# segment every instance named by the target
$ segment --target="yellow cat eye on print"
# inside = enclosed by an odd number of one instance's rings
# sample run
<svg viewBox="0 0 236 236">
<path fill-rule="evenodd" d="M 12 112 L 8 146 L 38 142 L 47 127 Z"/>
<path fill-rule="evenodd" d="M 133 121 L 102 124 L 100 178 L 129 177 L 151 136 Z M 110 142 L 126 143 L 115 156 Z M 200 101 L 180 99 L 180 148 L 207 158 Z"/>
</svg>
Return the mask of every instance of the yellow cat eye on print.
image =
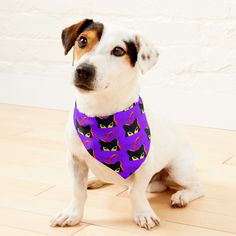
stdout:
<svg viewBox="0 0 236 236">
<path fill-rule="evenodd" d="M 130 131 L 128 131 L 127 134 L 128 136 L 132 136 L 134 134 Z"/>
<path fill-rule="evenodd" d="M 112 128 L 114 126 L 114 122 L 111 122 L 108 126 L 108 128 Z"/>
<path fill-rule="evenodd" d="M 135 134 L 138 133 L 139 129 L 137 126 L 134 131 Z"/>
<path fill-rule="evenodd" d="M 120 168 L 118 168 L 114 171 L 116 172 L 120 172 Z"/>
<path fill-rule="evenodd" d="M 143 159 L 145 156 L 144 152 L 140 155 L 140 159 Z"/>
<path fill-rule="evenodd" d="M 134 161 L 139 160 L 139 158 L 134 156 L 132 156 L 132 160 Z"/>
<path fill-rule="evenodd" d="M 117 151 L 117 146 L 115 146 L 110 150 L 113 151 Z"/>
</svg>

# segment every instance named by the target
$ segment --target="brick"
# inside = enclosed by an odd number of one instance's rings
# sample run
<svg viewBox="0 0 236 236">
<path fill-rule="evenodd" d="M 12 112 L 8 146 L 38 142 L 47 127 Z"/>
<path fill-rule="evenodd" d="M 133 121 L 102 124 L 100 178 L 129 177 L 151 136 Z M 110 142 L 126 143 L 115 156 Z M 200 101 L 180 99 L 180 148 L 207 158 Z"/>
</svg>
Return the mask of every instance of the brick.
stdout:
<svg viewBox="0 0 236 236">
<path fill-rule="evenodd" d="M 200 42 L 202 46 L 216 47 L 231 48 L 235 48 L 236 36 L 236 23 L 234 22 L 225 22 L 220 21 L 219 23 L 208 23 L 210 22 L 201 25 L 200 28 Z"/>
<path fill-rule="evenodd" d="M 52 13 L 59 18 L 61 17 L 61 14 L 69 14 L 72 12 L 77 12 L 78 17 L 80 13 L 81 12 L 89 14 L 91 11 L 89 6 L 91 6 L 91 0 L 83 1 L 78 2 L 77 0 L 72 0 L 68 3 L 63 0 L 57 0 L 57 2 L 44 0 L 27 0 L 23 1 L 15 0 L 11 0 L 9 1 L 5 1 L 3 5 L 2 3 L 0 6 L 0 10 L 5 11 L 16 13 L 33 13 L 42 12 L 46 14 L 50 14 Z"/>
<path fill-rule="evenodd" d="M 236 95 L 236 82 L 234 79 L 234 75 L 229 75 L 225 74 L 222 78 L 222 74 L 216 73 L 204 73 L 206 74 L 201 74 L 201 76 L 198 76 L 195 84 L 194 85 L 193 89 L 197 91 L 213 91 L 216 93 L 234 94 Z"/>
<path fill-rule="evenodd" d="M 160 51 L 159 67 L 166 68 L 164 69 L 170 72 L 170 73 L 181 74 L 188 73 L 192 72 L 192 68 L 198 61 L 199 53 L 199 49 L 200 48 L 191 46 L 187 47 L 183 46 L 175 46 L 171 47 L 163 48 Z"/>
<path fill-rule="evenodd" d="M 6 36 L 17 38 L 47 38 L 60 39 L 61 35 L 61 31 L 64 26 L 58 22 L 55 18 L 45 15 L 41 14 L 36 14 L 30 15 L 23 13 L 25 14 L 19 13 L 21 14 L 15 14 L 14 17 L 11 15 L 6 15 L 0 16 L 0 21 L 2 26 L 1 29 L 3 35 Z"/>
<path fill-rule="evenodd" d="M 17 61 L 12 65 L 11 70 L 10 72 L 16 75 L 36 75 L 38 76 L 43 75 L 43 74 L 45 70 L 45 66 L 38 62 L 29 62 L 31 61 L 23 62 Z"/>
<path fill-rule="evenodd" d="M 235 0 L 230 0 L 229 3 L 229 17 L 235 18 L 236 16 L 236 4 Z"/>
<path fill-rule="evenodd" d="M 64 55 L 64 51 L 60 40 L 33 40 L 19 39 L 15 38 L 13 39 L 1 39 L 1 58 L 5 60 L 13 61 L 40 61 L 46 64 L 46 63 L 50 61 L 57 62 L 64 62 L 69 61 L 69 57 L 65 57 Z"/>
<path fill-rule="evenodd" d="M 200 1 L 192 0 L 180 0 L 176 1 L 170 0 L 160 1 L 162 0 L 150 1 L 138 1 L 140 2 L 121 0 L 115 5 L 114 2 L 107 0 L 103 0 L 101 1 L 93 1 L 91 6 L 92 14 L 114 16 L 112 15 L 118 16 L 141 17 L 154 18 L 158 16 L 166 16 L 195 19 L 204 18 L 208 19 L 221 18 L 225 18 L 225 16 L 229 14 L 229 5 L 228 1 L 218 0 L 198 0 Z"/>
<path fill-rule="evenodd" d="M 11 10 L 9 9 L 14 10 L 19 8 L 19 1 L 17 0 L 12 0 L 8 1 L 5 1 L 4 4 L 0 4 L 0 11 L 8 11 Z"/>
<path fill-rule="evenodd" d="M 155 0 L 157 9 L 160 11 L 164 12 L 163 14 L 168 16 L 175 17 L 183 18 L 196 19 L 221 19 L 226 18 L 229 14 L 229 2 L 226 0 L 227 1 L 221 0 L 197 0 L 199 1 L 191 0 L 181 0 L 177 1 L 167 0 L 165 1 L 161 1 L 158 6 L 158 1 L 156 1 Z"/>
<path fill-rule="evenodd" d="M 140 29 L 142 29 L 141 33 L 146 36 L 150 40 L 161 46 L 168 46 L 183 45 L 187 46 L 195 44 L 199 44 L 200 33 L 199 24 L 200 23 L 171 21 L 169 22 L 160 22 L 156 20 L 152 20 L 154 21 L 138 21 L 137 25 L 135 28 L 140 31 Z"/>
<path fill-rule="evenodd" d="M 217 73 L 227 72 L 230 68 L 232 64 L 232 61 L 229 61 L 228 50 L 226 50 L 222 48 L 216 48 L 204 47 L 200 49 L 198 56 L 198 61 L 195 65 L 194 63 L 194 71 L 205 72 L 219 72 Z"/>
<path fill-rule="evenodd" d="M 0 72 L 6 72 L 4 73 L 11 71 L 11 70 L 13 63 L 8 61 L 0 61 Z"/>
<path fill-rule="evenodd" d="M 155 44 L 160 52 L 160 59 L 155 69 L 148 73 L 147 77 L 158 78 L 158 86 L 165 87 L 185 88 L 195 90 L 211 90 L 229 93 L 235 93 L 236 53 L 236 0 L 182 0 L 174 1 L 170 0 L 142 1 L 134 1 L 121 0 L 117 2 L 106 0 L 97 1 L 93 0 L 82 1 L 72 0 L 68 2 L 61 0 L 56 1 L 36 0 L 9 0 L 0 5 L 0 25 L 1 29 L 0 42 L 0 72 L 16 74 L 36 75 L 49 78 L 56 77 L 70 78 L 71 63 L 72 59 L 71 54 L 66 57 L 63 54 L 63 50 L 60 40 L 61 30 L 66 27 L 86 17 L 113 24 L 118 24 L 139 31 Z"/>
</svg>

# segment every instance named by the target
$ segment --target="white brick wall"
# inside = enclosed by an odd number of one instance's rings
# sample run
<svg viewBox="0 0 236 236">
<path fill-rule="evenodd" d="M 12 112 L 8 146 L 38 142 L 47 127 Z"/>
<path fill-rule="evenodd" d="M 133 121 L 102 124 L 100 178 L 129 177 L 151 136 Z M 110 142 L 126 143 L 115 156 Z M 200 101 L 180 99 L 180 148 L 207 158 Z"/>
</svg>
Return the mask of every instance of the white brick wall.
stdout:
<svg viewBox="0 0 236 236">
<path fill-rule="evenodd" d="M 195 107 L 191 106 L 191 101 L 202 95 L 206 101 L 209 97 L 208 92 L 212 96 L 219 96 L 222 103 L 210 116 L 202 113 L 206 110 L 211 110 L 213 100 L 199 103 L 199 117 L 190 115 L 187 119 L 184 111 L 177 115 L 176 120 L 182 122 L 227 128 L 235 128 L 235 122 L 227 120 L 229 116 L 236 118 L 234 105 L 236 101 L 227 100 L 236 97 L 236 0 L 144 0 L 121 0 L 117 1 L 105 0 L 89 0 L 85 1 L 79 0 L 59 0 L 55 1 L 41 0 L 11 0 L 1 1 L 0 8 L 0 86 L 0 102 L 4 102 L 60 108 L 66 108 L 72 98 L 60 98 L 63 88 L 67 90 L 66 95 L 70 89 L 66 85 L 71 63 L 71 55 L 64 57 L 60 39 L 60 33 L 63 28 L 86 17 L 131 27 L 140 31 L 155 43 L 160 52 L 160 61 L 153 71 L 147 74 L 146 85 L 157 91 L 167 91 L 159 98 L 165 101 L 168 96 L 172 96 L 174 102 L 179 100 L 177 94 L 186 93 L 188 103 L 184 104 L 183 100 L 179 101 L 178 107 L 180 111 L 188 110 L 194 114 Z M 171 110 L 177 105 L 168 103 L 168 108 L 165 104 L 160 106 L 165 113 L 172 115 Z M 41 97 L 40 90 L 28 92 L 33 90 L 36 86 L 48 89 L 46 98 Z M 229 105 L 233 106 L 227 111 L 223 111 L 227 114 L 218 120 L 220 109 Z M 23 86 L 26 91 L 19 93 L 22 83 L 27 81 L 27 86 Z M 17 86 L 14 95 L 9 91 L 13 86 Z M 56 81 L 62 85 L 57 88 L 53 87 Z M 45 86 L 45 79 L 49 81 L 50 86 Z M 57 91 L 53 95 L 49 92 L 53 89 Z M 67 103 L 61 101 L 68 99 Z M 177 97 L 173 97 L 175 93 Z"/>
</svg>

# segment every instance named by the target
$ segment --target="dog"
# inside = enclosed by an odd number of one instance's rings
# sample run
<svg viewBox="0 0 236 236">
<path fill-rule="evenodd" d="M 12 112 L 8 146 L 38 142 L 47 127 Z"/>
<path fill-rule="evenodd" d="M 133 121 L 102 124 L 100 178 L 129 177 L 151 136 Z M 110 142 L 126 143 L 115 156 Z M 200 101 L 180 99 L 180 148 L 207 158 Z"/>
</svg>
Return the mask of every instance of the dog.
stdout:
<svg viewBox="0 0 236 236">
<path fill-rule="evenodd" d="M 87 187 L 94 188 L 102 187 L 105 183 L 128 185 L 132 208 L 132 217 L 137 225 L 148 230 L 160 224 L 160 219 L 152 209 L 146 197 L 146 192 L 162 192 L 168 187 L 168 179 L 183 187 L 171 196 L 170 202 L 173 207 L 184 207 L 191 201 L 203 196 L 203 191 L 196 174 L 194 159 L 194 155 L 189 144 L 175 128 L 172 124 L 161 116 L 155 114 L 140 102 L 140 88 L 138 74 L 143 74 L 156 64 L 159 54 L 153 45 L 145 37 L 124 29 L 95 22 L 91 19 L 85 19 L 62 30 L 62 41 L 66 55 L 73 47 L 73 84 L 76 90 L 76 104 L 69 117 L 66 128 L 67 157 L 73 178 L 73 197 L 70 205 L 51 221 L 51 226 L 72 226 L 78 224 L 82 219 L 86 197 Z M 131 142 L 131 146 L 140 142 L 140 146 L 130 150 L 118 145 L 119 138 L 112 140 L 112 132 L 107 135 L 105 140 L 100 141 L 101 150 L 96 153 L 104 153 L 104 156 L 100 156 L 101 160 L 95 157 L 94 151 L 86 146 L 93 137 L 98 137 L 102 131 L 96 133 L 92 132 L 93 127 L 85 124 L 87 120 L 97 124 L 101 127 L 94 126 L 94 129 L 109 130 L 109 128 L 115 129 L 118 124 L 112 115 L 127 114 L 132 111 L 134 112 L 126 119 L 127 124 L 120 127 L 130 140 L 142 132 L 138 139 Z M 130 154 L 129 163 L 139 163 L 138 167 L 133 165 L 127 167 L 130 172 L 125 173 L 125 168 L 120 161 L 115 162 L 113 158 L 102 161 L 109 153 L 118 153 L 122 150 L 124 151 L 122 155 L 114 155 L 110 157 L 123 159 L 125 154 Z M 94 173 L 97 179 L 88 182 L 88 169 Z M 139 124 L 140 120 L 129 120 L 130 116 L 139 119 L 145 113 L 144 122 Z M 146 139 L 142 145 L 140 140 L 145 136 L 144 130 L 145 126 L 149 127 L 145 131 L 147 136 L 150 140 Z"/>
</svg>

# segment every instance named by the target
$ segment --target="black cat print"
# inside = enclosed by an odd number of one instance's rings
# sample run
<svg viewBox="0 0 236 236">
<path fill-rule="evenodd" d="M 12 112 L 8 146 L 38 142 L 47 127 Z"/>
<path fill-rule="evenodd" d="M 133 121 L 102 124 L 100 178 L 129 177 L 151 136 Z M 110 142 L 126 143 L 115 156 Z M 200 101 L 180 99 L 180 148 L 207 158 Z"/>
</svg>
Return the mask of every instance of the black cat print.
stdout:
<svg viewBox="0 0 236 236">
<path fill-rule="evenodd" d="M 127 178 L 139 168 L 148 156 L 150 146 L 151 134 L 144 109 L 143 102 L 140 96 L 138 101 L 130 105 L 128 109 L 116 113 L 109 116 L 99 117 L 90 117 L 80 112 L 76 106 L 74 110 L 74 122 L 78 135 L 90 156 L 103 164 L 118 174 L 123 178 Z"/>
</svg>

